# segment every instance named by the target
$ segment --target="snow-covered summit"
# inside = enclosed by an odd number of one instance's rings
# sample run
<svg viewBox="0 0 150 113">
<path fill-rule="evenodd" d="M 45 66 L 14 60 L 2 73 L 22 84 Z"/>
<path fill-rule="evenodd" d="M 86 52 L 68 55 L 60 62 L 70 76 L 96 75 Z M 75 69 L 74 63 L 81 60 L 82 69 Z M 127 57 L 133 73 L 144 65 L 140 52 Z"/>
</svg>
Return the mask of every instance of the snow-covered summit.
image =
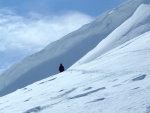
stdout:
<svg viewBox="0 0 150 113">
<path fill-rule="evenodd" d="M 46 48 L 39 52 L 26 58 L 20 62 L 14 65 L 0 76 L 0 81 L 1 79 L 0 86 L 0 95 L 4 95 L 26 86 L 35 82 L 42 79 L 58 73 L 58 67 L 60 63 L 64 64 L 65 68 L 67 69 L 83 57 L 83 59 L 94 59 L 101 55 L 99 50 L 97 49 L 101 43 L 105 42 L 106 39 L 106 46 L 102 49 L 106 51 L 103 52 L 103 54 L 127 41 L 125 37 L 127 37 L 129 41 L 133 35 L 135 37 L 149 30 L 149 21 L 142 20 L 141 18 L 140 22 L 137 22 L 137 26 L 133 27 L 135 22 L 132 23 L 132 19 L 132 18 L 136 20 L 136 15 L 138 15 L 142 12 L 139 11 L 147 11 L 148 8 L 149 10 L 149 0 L 131 0 L 117 8 L 110 11 L 104 13 L 100 16 L 94 21 L 84 26 L 78 30 L 71 33 L 67 35 L 59 40 L 48 45 Z M 93 53 L 88 53 L 91 55 L 86 55 L 90 50 L 95 49 L 92 51 L 98 50 L 98 53 L 93 52 Z M 147 12 L 147 16 L 142 18 L 148 20 L 149 18 L 149 12 Z M 118 41 L 119 37 L 124 34 L 124 38 L 122 40 Z M 111 44 L 115 46 L 112 46 L 108 43 L 112 40 Z M 118 38 L 111 40 L 113 39 L 109 40 L 110 38 L 114 38 L 116 37 Z M 141 31 L 140 29 L 144 30 L 141 33 L 137 31 Z M 125 23 L 126 27 L 122 27 Z M 129 31 L 128 28 L 133 28 Z M 133 23 L 132 24 L 128 26 L 128 24 Z M 142 7 L 146 7 L 145 9 Z M 144 24 L 142 23 L 145 22 Z M 143 27 L 141 26 L 144 25 Z M 147 25 L 148 27 L 145 26 Z M 129 39 L 128 37 L 129 34 Z M 81 62 L 82 64 L 82 59 Z M 87 60 L 90 61 L 92 60 Z"/>
</svg>

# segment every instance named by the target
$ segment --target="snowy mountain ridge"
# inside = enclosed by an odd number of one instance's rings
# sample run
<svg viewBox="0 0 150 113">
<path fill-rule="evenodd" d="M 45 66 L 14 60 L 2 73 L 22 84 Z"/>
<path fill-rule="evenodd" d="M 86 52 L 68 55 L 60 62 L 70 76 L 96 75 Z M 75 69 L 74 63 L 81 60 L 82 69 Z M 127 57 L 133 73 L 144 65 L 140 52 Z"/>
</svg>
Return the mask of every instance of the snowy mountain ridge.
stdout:
<svg viewBox="0 0 150 113">
<path fill-rule="evenodd" d="M 106 12 L 100 16 L 94 21 L 76 31 L 71 33 L 59 40 L 49 45 L 41 51 L 25 59 L 11 68 L 0 76 L 1 81 L 0 85 L 1 89 L 0 95 L 4 96 L 0 98 L 0 113 L 7 113 L 11 112 L 16 113 L 64 113 L 68 112 L 73 113 L 150 113 L 150 101 L 149 97 L 150 93 L 150 82 L 149 84 L 150 76 L 150 35 L 150 0 L 130 0 L 123 5 L 111 11 Z M 57 74 L 59 63 L 63 63 L 68 70 L 62 73 Z"/>
<path fill-rule="evenodd" d="M 111 33 L 103 40 L 97 45 L 97 47 L 86 55 L 82 59 L 78 61 L 80 64 L 84 63 L 88 62 L 87 63 L 98 57 L 103 54 L 112 49 L 126 42 L 127 41 L 132 39 L 150 30 L 150 13 L 146 13 L 150 10 L 150 5 L 148 4 L 143 4 L 139 6 L 133 15 L 129 18 L 122 24 Z"/>
</svg>

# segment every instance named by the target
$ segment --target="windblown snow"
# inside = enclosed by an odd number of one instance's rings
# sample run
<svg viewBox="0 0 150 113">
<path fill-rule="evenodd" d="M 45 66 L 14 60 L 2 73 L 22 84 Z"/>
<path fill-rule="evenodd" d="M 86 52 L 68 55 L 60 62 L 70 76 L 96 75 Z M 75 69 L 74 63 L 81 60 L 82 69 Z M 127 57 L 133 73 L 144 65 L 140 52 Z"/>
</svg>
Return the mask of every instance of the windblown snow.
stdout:
<svg viewBox="0 0 150 113">
<path fill-rule="evenodd" d="M 50 44 L 43 50 L 25 59 L 12 67 L 0 76 L 1 83 L 0 84 L 0 93 L 3 97 L 0 97 L 0 113 L 68 113 L 66 112 L 73 113 L 150 113 L 150 97 L 149 99 L 150 91 L 150 42 L 150 0 L 130 0 L 118 8 L 117 8 L 107 12 L 98 17 L 96 20 L 89 24 L 84 26 L 78 30 L 69 34 L 58 41 Z M 63 63 L 67 70 L 64 72 L 58 74 L 58 70 L 59 63 Z"/>
</svg>

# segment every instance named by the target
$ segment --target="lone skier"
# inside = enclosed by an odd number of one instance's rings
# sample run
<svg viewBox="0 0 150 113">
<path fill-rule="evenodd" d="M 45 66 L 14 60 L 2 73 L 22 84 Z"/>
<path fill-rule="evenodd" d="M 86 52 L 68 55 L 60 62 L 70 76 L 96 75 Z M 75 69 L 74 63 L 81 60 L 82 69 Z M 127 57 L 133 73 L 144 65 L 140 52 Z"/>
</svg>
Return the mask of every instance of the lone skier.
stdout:
<svg viewBox="0 0 150 113">
<path fill-rule="evenodd" d="M 64 66 L 61 64 L 60 63 L 59 70 L 61 72 L 65 71 L 64 70 Z"/>
</svg>

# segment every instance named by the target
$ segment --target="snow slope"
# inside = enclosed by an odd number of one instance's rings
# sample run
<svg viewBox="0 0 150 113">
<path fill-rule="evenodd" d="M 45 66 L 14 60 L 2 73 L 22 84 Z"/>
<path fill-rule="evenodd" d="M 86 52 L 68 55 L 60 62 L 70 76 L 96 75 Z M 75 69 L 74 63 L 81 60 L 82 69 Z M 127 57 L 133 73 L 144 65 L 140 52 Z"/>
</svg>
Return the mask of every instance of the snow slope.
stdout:
<svg viewBox="0 0 150 113">
<path fill-rule="evenodd" d="M 26 58 L 22 61 L 14 65 L 0 76 L 0 94 L 1 96 L 7 94 L 25 86 L 47 77 L 58 73 L 58 67 L 60 63 L 63 63 L 66 69 L 73 65 L 76 62 L 80 59 L 91 50 L 93 49 L 104 39 L 111 33 L 128 19 L 133 17 L 131 17 L 136 10 L 142 3 L 149 2 L 149 0 L 129 0 L 128 2 L 117 8 L 111 11 L 104 13 L 91 23 L 84 26 L 78 30 L 69 34 L 68 35 L 53 43 L 49 44 L 46 48 L 39 52 Z"/>
<path fill-rule="evenodd" d="M 150 91 L 150 56 L 150 31 L 149 31 L 131 40 L 100 56 L 89 63 L 77 66 L 62 73 L 58 74 L 37 82 L 24 88 L 20 89 L 13 93 L 0 98 L 0 112 L 3 113 L 58 113 L 113 113 L 150 113 L 150 97 L 149 99 Z"/>
<path fill-rule="evenodd" d="M 148 1 L 146 4 L 141 4 L 130 18 L 129 18 L 122 24 L 118 27 L 103 40 L 97 45 L 97 47 L 92 50 L 93 51 L 88 52 L 88 54 L 76 63 L 76 65 L 79 64 L 87 63 L 98 57 L 103 54 L 107 52 L 113 48 L 114 48 L 126 42 L 127 41 L 132 39 L 148 31 L 150 31 L 150 15 L 149 10 L 150 12 L 150 6 Z"/>
</svg>

